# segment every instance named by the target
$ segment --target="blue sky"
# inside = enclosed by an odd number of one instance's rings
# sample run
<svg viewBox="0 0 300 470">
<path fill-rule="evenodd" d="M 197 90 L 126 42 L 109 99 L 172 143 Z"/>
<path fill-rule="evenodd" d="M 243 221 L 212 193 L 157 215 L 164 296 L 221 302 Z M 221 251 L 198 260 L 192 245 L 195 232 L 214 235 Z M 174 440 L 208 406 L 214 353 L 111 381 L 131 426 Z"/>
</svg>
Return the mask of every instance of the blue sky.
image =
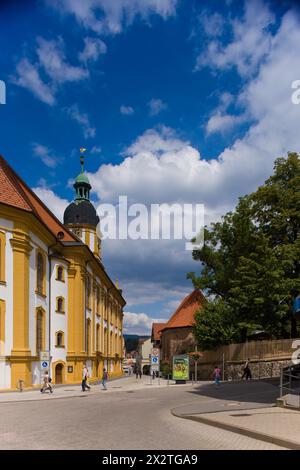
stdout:
<svg viewBox="0 0 300 470">
<path fill-rule="evenodd" d="M 0 106 L 0 151 L 15 169 L 61 219 L 65 205 L 74 198 L 70 181 L 79 173 L 78 148 L 87 147 L 87 168 L 93 187 L 93 199 L 96 205 L 101 201 L 116 204 L 119 194 L 127 194 L 130 201 L 143 203 L 160 202 L 205 203 L 206 222 L 214 221 L 233 207 L 239 196 L 253 190 L 271 173 L 274 159 L 290 150 L 299 151 L 299 107 L 291 103 L 291 83 L 300 78 L 299 40 L 299 13 L 296 3 L 255 0 L 242 1 L 124 0 L 39 0 L 28 2 L 0 2 L 0 79 L 6 82 L 8 103 Z M 192 285 L 185 278 L 188 271 L 200 269 L 179 241 L 104 241 L 103 246 L 104 261 L 111 276 L 118 279 L 128 302 L 125 319 L 127 332 L 147 333 L 152 319 L 166 320 Z"/>
</svg>

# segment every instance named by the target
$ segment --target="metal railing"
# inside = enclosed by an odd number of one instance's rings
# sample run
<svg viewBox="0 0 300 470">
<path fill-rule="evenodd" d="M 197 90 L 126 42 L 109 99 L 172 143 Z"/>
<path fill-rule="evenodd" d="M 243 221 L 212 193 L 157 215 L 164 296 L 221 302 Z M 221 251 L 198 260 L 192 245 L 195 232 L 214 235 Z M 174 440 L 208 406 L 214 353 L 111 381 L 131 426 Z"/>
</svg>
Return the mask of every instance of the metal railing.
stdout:
<svg viewBox="0 0 300 470">
<path fill-rule="evenodd" d="M 290 395 L 298 396 L 298 406 L 300 409 L 300 369 L 299 365 L 292 365 L 285 368 L 281 367 L 280 374 L 280 398 L 282 398 L 284 394 L 288 391 Z M 297 381 L 298 387 L 293 385 L 293 381 Z"/>
</svg>

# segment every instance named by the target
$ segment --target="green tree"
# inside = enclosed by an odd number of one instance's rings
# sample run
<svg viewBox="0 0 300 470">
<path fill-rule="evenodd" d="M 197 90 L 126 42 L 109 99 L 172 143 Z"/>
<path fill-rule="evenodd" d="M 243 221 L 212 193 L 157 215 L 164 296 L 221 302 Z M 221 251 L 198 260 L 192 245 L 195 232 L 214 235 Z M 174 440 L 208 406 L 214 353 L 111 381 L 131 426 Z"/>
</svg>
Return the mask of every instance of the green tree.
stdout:
<svg viewBox="0 0 300 470">
<path fill-rule="evenodd" d="M 285 303 L 288 309 L 291 322 L 291 337 L 297 336 L 297 327 L 295 318 L 292 311 L 292 305 L 294 298 L 300 293 L 300 159 L 298 153 L 289 153 L 287 158 L 278 158 L 275 163 L 275 168 L 274 175 L 267 179 L 264 185 L 259 188 L 251 197 L 252 209 L 254 221 L 269 240 L 269 245 L 276 255 L 278 264 L 284 273 L 281 279 L 285 287 Z"/>
<path fill-rule="evenodd" d="M 221 299 L 217 299 L 206 304 L 203 309 L 198 311 L 195 316 L 195 320 L 194 333 L 199 345 L 202 350 L 207 350 L 212 349 L 222 344 L 229 344 L 235 342 L 239 342 L 241 339 L 239 326 L 235 323 L 233 310 Z"/>
<path fill-rule="evenodd" d="M 255 192 L 240 199 L 235 211 L 226 214 L 221 221 L 205 228 L 205 242 L 202 248 L 193 252 L 193 258 L 201 263 L 202 267 L 200 277 L 191 272 L 187 275 L 193 282 L 195 287 L 203 289 L 211 300 L 196 317 L 195 333 L 201 347 L 208 348 L 238 340 L 244 341 L 254 329 L 263 329 L 269 337 L 281 337 L 296 336 L 297 332 L 295 319 L 292 310 L 292 302 L 300 291 L 300 160 L 297 154 L 291 153 L 285 158 L 276 159 L 273 175 Z"/>
</svg>

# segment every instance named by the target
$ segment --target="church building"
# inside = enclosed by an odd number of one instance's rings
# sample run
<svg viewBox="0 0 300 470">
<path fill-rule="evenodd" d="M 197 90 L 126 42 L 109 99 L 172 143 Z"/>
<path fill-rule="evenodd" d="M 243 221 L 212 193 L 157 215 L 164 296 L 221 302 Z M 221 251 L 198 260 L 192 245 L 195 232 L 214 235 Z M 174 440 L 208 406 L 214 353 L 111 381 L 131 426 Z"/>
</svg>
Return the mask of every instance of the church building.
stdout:
<svg viewBox="0 0 300 470">
<path fill-rule="evenodd" d="M 123 341 L 122 326 L 125 301 L 119 288 L 109 277 L 102 262 L 99 219 L 90 198 L 91 185 L 84 171 L 84 159 L 81 155 L 81 172 L 74 182 L 75 195 L 74 200 L 64 211 L 64 224 L 60 222 L 37 196 L 12 169 L 4 158 L 0 156 L 0 390 L 39 387 L 43 373 L 48 370 L 54 384 L 81 382 L 83 364 L 88 367 L 91 380 L 99 379 L 105 367 L 110 377 L 122 375 Z"/>
<path fill-rule="evenodd" d="M 193 329 L 195 322 L 195 315 L 198 310 L 202 308 L 206 301 L 206 300 L 203 294 L 199 289 L 196 289 L 184 298 L 167 323 L 163 324 L 158 328 L 153 323 L 153 331 L 159 329 L 159 333 L 157 336 L 159 346 L 161 349 L 161 360 L 167 362 L 171 362 L 174 355 L 186 354 L 196 350 L 197 344 L 194 334 Z"/>
</svg>

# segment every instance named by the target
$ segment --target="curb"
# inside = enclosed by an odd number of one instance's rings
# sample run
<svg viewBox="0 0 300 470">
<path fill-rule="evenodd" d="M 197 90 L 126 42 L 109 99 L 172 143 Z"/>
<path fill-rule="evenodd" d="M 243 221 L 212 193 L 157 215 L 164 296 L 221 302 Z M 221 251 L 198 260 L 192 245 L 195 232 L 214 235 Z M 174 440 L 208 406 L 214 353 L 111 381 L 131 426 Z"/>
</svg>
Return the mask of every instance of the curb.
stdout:
<svg viewBox="0 0 300 470">
<path fill-rule="evenodd" d="M 79 390 L 70 395 L 66 394 L 67 395 L 61 395 L 57 396 L 55 393 L 55 389 L 63 388 L 69 385 L 63 384 L 58 385 L 60 386 L 55 386 L 53 394 L 48 394 L 42 397 L 39 391 L 35 390 L 37 397 L 25 398 L 27 392 L 33 391 L 31 390 L 27 390 L 21 393 L 24 393 L 23 397 L 21 394 L 13 399 L 0 400 L 0 407 L 2 403 L 3 404 L 21 403 L 30 402 L 41 402 L 51 400 L 78 398 L 87 397 L 98 396 L 99 392 L 101 395 L 101 389 L 97 390 L 101 383 L 93 384 L 92 385 L 92 390 L 95 389 L 94 393 L 87 392 L 84 394 Z M 154 385 L 152 389 L 159 389 L 160 385 Z M 109 380 L 111 384 L 115 380 L 119 380 L 117 378 Z M 161 385 L 161 389 L 162 388 L 167 386 Z M 123 392 L 128 392 L 128 390 L 123 390 Z M 113 384 L 111 388 L 115 387 Z M 149 383 L 144 385 L 150 385 Z M 77 384 L 72 386 L 77 386 Z"/>
<path fill-rule="evenodd" d="M 75 398 L 79 398 L 88 396 L 89 395 L 73 395 L 61 396 L 49 395 L 49 398 L 34 398 L 15 400 L 0 401 L 0 407 L 2 403 L 3 404 L 13 404 L 17 403 L 34 402 L 41 402 L 51 400 L 68 399 Z M 92 395 L 94 394 L 90 395 L 90 396 L 94 396 Z"/>
<path fill-rule="evenodd" d="M 178 414 L 173 410 L 171 408 L 171 414 L 177 418 L 186 419 L 198 422 L 215 427 L 240 434 L 249 437 L 266 442 L 270 443 L 293 450 L 300 450 L 300 443 L 275 437 L 271 435 L 265 433 L 254 431 L 248 428 L 233 425 L 224 423 L 217 421 L 213 421 L 208 418 L 206 418 L 202 415 L 197 417 L 192 415 L 182 415 Z"/>
</svg>

